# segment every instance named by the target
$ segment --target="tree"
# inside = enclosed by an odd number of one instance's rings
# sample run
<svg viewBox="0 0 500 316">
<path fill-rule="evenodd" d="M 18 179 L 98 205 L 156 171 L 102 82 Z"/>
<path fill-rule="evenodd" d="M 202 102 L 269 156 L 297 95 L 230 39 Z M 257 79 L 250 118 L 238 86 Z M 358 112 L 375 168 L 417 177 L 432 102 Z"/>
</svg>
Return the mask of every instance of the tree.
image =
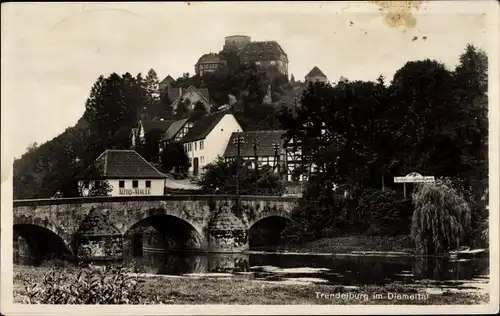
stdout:
<svg viewBox="0 0 500 316">
<path fill-rule="evenodd" d="M 245 195 L 282 195 L 285 189 L 284 185 L 280 178 L 280 176 L 268 168 L 260 168 L 256 170 L 252 168 L 247 164 L 242 162 L 238 174 L 237 162 L 232 161 L 228 162 L 219 156 L 216 161 L 204 167 L 205 171 L 202 175 L 201 179 L 199 183 L 206 192 L 213 192 L 217 187 L 220 194 L 236 194 L 236 189 L 237 177 L 239 177 L 239 193 Z"/>
<path fill-rule="evenodd" d="M 190 166 L 189 159 L 182 143 L 172 142 L 173 143 L 168 143 L 162 151 L 160 156 L 163 172 L 173 172 L 175 176 L 183 178 L 187 176 L 187 172 Z"/>
<path fill-rule="evenodd" d="M 207 114 L 208 114 L 208 112 L 205 106 L 201 101 L 197 101 L 194 105 L 193 110 L 191 115 L 191 119 L 194 120 L 198 120 L 200 119 Z"/>
<path fill-rule="evenodd" d="M 190 103 L 191 103 L 189 99 L 181 99 L 177 104 L 177 108 L 175 109 L 175 113 L 174 118 L 177 120 L 181 119 L 186 118 L 189 116 L 190 110 Z"/>
<path fill-rule="evenodd" d="M 78 183 L 78 188 L 79 196 L 86 196 L 90 197 L 101 196 L 108 196 L 113 189 L 107 180 L 103 178 L 102 166 L 90 165 L 80 176 Z"/>
<path fill-rule="evenodd" d="M 465 199 L 456 192 L 448 181 L 439 180 L 434 183 L 417 184 L 417 189 L 412 196 L 415 209 L 412 220 L 411 232 L 411 236 L 415 243 L 418 252 L 426 254 L 437 254 L 459 248 L 461 241 L 465 238 L 467 228 L 470 224 L 471 214 L 470 208 Z"/>
<path fill-rule="evenodd" d="M 159 149 L 159 142 L 161 139 L 164 131 L 156 128 L 149 131 L 145 134 L 144 141 L 138 144 L 136 150 L 140 155 L 150 162 L 158 162 L 159 157 L 158 153 Z"/>
<path fill-rule="evenodd" d="M 159 118 L 163 114 L 161 105 L 160 100 L 159 81 L 156 73 L 154 69 L 150 69 L 147 74 L 145 80 L 143 81 L 144 89 L 146 93 L 146 98 L 145 105 L 151 118 Z"/>
<path fill-rule="evenodd" d="M 160 117 L 161 117 L 166 120 L 174 119 L 172 103 L 169 97 L 168 93 L 164 93 L 161 97 L 160 101 L 161 109 L 161 113 Z"/>
</svg>

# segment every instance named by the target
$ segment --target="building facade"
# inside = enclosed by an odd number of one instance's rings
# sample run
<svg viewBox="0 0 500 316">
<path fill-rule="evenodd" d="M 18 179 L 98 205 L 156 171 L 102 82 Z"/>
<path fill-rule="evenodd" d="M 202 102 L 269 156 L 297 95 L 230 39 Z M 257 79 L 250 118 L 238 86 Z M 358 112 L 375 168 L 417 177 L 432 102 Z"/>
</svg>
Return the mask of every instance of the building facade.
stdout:
<svg viewBox="0 0 500 316">
<path fill-rule="evenodd" d="M 207 113 L 210 113 L 212 106 L 211 102 L 209 100 L 209 96 L 208 89 L 204 88 L 199 89 L 193 86 L 191 86 L 186 89 L 180 88 L 176 89 L 172 89 L 170 93 L 172 94 L 172 101 L 173 101 L 171 105 L 174 111 L 176 111 L 178 106 L 181 101 L 187 103 L 189 112 L 193 110 L 194 106 L 197 102 L 201 102 L 204 106 Z"/>
<path fill-rule="evenodd" d="M 182 143 L 189 158 L 190 166 L 188 173 L 193 176 L 198 176 L 203 173 L 203 168 L 216 160 L 218 156 L 222 157 L 233 132 L 243 131 L 241 126 L 234 116 L 234 115 L 227 111 L 220 111 L 205 116 L 194 123 L 194 124 L 180 141 Z"/>
<path fill-rule="evenodd" d="M 165 182 L 166 176 L 149 163 L 141 156 L 133 150 L 105 150 L 95 161 L 92 165 L 100 174 L 98 179 L 92 179 L 93 175 L 83 175 L 78 181 L 81 196 L 89 196 L 93 190 L 104 182 L 107 182 L 111 189 L 108 195 L 113 196 L 135 196 L 164 195 Z"/>
<path fill-rule="evenodd" d="M 306 84 L 310 83 L 311 82 L 318 82 L 327 83 L 328 81 L 328 79 L 326 75 L 316 66 L 314 66 L 309 73 L 305 76 L 305 80 Z"/>
<path fill-rule="evenodd" d="M 215 72 L 216 70 L 226 66 L 227 64 L 226 60 L 221 59 L 219 55 L 214 53 L 209 53 L 201 56 L 195 66 L 195 71 L 196 75 L 201 76 L 203 76 L 207 74 Z"/>
<path fill-rule="evenodd" d="M 287 55 L 278 42 L 274 41 L 257 41 L 247 43 L 241 50 L 239 54 L 240 60 L 240 64 L 244 66 L 247 65 L 255 65 L 261 69 L 268 71 L 275 70 L 282 75 L 288 76 L 288 59 Z"/>
</svg>

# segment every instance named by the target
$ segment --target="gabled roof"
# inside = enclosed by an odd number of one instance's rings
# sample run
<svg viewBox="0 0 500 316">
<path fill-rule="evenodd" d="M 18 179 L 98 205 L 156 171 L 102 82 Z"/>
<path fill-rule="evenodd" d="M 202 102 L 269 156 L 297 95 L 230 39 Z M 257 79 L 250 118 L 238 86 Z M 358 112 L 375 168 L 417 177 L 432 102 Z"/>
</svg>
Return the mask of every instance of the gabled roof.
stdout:
<svg viewBox="0 0 500 316">
<path fill-rule="evenodd" d="M 144 131 L 145 134 L 155 129 L 158 129 L 164 132 L 175 122 L 177 122 L 174 120 L 143 120 L 145 121 L 141 121 Z"/>
<path fill-rule="evenodd" d="M 227 111 L 220 111 L 206 115 L 197 121 L 196 121 L 194 125 L 188 132 L 181 140 L 182 143 L 195 141 L 197 140 L 204 139 L 213 129 L 225 115 L 230 113 Z"/>
<path fill-rule="evenodd" d="M 316 66 L 314 66 L 311 70 L 305 77 L 305 78 L 312 77 L 322 77 L 327 78 L 327 76 Z"/>
<path fill-rule="evenodd" d="M 192 85 L 186 89 L 182 89 L 182 95 L 180 95 L 180 88 L 178 88 L 172 89 L 172 97 L 170 94 L 169 97 L 173 100 L 172 104 L 173 108 L 180 100 L 180 98 L 189 92 L 194 92 L 199 94 L 206 103 L 211 104 L 209 100 L 209 92 L 207 88 L 201 88 L 199 89 Z"/>
<path fill-rule="evenodd" d="M 161 179 L 167 177 L 152 165 L 148 162 L 134 150 L 122 150 L 108 149 L 101 154 L 94 162 L 93 165 L 97 166 L 103 173 L 103 178 L 126 178 L 149 179 Z"/>
<path fill-rule="evenodd" d="M 161 84 L 165 84 L 170 83 L 176 81 L 169 75 L 163 79 L 160 83 Z"/>
<path fill-rule="evenodd" d="M 284 141 L 282 138 L 285 132 L 284 130 L 272 130 L 268 131 L 260 131 L 238 132 L 232 133 L 224 154 L 224 157 L 237 157 L 237 146 L 233 141 L 239 136 L 243 137 L 244 143 L 240 147 L 240 155 L 248 157 L 255 155 L 252 141 L 257 140 L 257 156 L 261 157 L 264 156 L 274 156 L 275 152 L 273 145 L 275 143 L 279 143 L 281 147 Z"/>
<path fill-rule="evenodd" d="M 256 41 L 254 42 L 250 42 L 245 45 L 239 53 L 240 59 L 243 62 L 250 61 L 250 62 L 254 61 L 275 60 L 279 59 L 283 54 L 288 60 L 287 55 L 280 45 L 275 41 Z"/>
<path fill-rule="evenodd" d="M 170 126 L 165 132 L 161 140 L 164 141 L 172 140 L 179 131 L 185 124 L 188 120 L 187 118 L 185 119 L 178 120 L 171 124 Z"/>
</svg>

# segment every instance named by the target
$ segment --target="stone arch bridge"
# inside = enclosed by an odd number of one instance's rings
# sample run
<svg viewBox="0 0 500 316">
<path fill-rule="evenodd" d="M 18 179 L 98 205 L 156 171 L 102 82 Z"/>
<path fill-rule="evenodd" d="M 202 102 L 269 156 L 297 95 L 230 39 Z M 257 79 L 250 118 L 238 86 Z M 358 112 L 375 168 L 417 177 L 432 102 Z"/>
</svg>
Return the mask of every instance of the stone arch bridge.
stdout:
<svg viewBox="0 0 500 316">
<path fill-rule="evenodd" d="M 185 235 L 185 239 L 190 241 L 183 246 L 200 251 L 215 252 L 240 252 L 248 249 L 248 232 L 253 225 L 269 218 L 281 218 L 290 219 L 292 211 L 299 201 L 293 197 L 257 196 L 197 195 L 172 195 L 166 196 L 115 197 L 88 197 L 28 200 L 15 200 L 13 205 L 14 243 L 14 253 L 19 252 L 22 242 L 26 253 L 28 239 L 39 242 L 39 248 L 51 243 L 58 244 L 60 249 L 73 258 L 98 258 L 106 259 L 123 257 L 123 250 L 128 235 L 144 226 L 151 226 L 159 231 L 174 232 Z M 41 242 L 42 234 L 52 237 Z"/>
</svg>

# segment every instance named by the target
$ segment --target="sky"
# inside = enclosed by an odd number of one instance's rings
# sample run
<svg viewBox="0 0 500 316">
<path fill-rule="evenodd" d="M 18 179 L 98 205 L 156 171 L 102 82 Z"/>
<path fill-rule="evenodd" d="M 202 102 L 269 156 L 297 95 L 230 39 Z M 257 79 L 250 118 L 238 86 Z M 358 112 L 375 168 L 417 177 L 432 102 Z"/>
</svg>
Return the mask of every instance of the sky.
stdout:
<svg viewBox="0 0 500 316">
<path fill-rule="evenodd" d="M 491 24 L 483 13 L 490 9 L 481 1 L 459 3 L 427 2 L 413 12 L 416 23 L 413 27 L 392 27 L 386 23 L 378 5 L 360 2 L 300 3 L 136 3 L 2 3 L 1 36 L 2 161 L 6 155 L 20 157 L 32 142 L 42 143 L 55 137 L 68 127 L 73 126 L 83 113 L 85 101 L 93 84 L 99 75 L 107 76 L 111 73 L 145 73 L 152 67 L 161 79 L 170 74 L 176 79 L 185 72 L 194 73 L 194 65 L 202 54 L 221 51 L 225 36 L 238 34 L 247 35 L 254 40 L 277 40 L 288 55 L 290 72 L 300 81 L 313 66 L 318 66 L 332 82 L 343 76 L 351 80 L 374 80 L 382 73 L 389 81 L 396 71 L 408 61 L 428 58 L 438 60 L 453 69 L 468 42 L 487 51 L 491 42 Z"/>
</svg>

